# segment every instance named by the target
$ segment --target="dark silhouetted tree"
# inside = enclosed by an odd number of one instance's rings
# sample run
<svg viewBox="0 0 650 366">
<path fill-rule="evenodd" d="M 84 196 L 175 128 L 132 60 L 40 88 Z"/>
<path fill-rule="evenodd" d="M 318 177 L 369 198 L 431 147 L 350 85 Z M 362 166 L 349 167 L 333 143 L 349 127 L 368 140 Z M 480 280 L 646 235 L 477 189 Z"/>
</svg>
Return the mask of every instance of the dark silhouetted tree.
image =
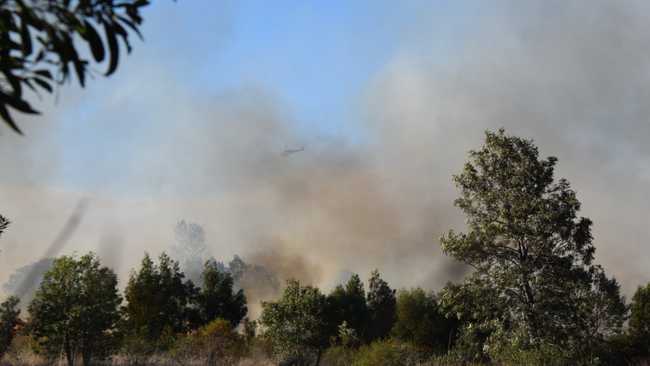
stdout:
<svg viewBox="0 0 650 366">
<path fill-rule="evenodd" d="M 165 332 L 178 333 L 188 330 L 191 324 L 192 301 L 197 297 L 197 290 L 191 281 L 184 281 L 184 275 L 181 271 L 178 263 L 164 253 L 159 256 L 158 264 L 154 263 L 147 253 L 143 259 L 139 270 L 131 274 L 125 292 L 126 305 L 123 309 L 125 333 L 134 333 L 150 342 L 158 343 Z"/>
<path fill-rule="evenodd" d="M 591 327 L 594 298 L 611 303 L 598 305 L 611 309 L 624 309 L 623 300 L 618 293 L 618 284 L 605 278 L 603 271 L 592 265 L 595 249 L 592 243 L 591 220 L 576 216 L 581 205 L 566 179 L 554 180 L 556 158 L 538 159 L 538 150 L 532 141 L 506 135 L 502 129 L 498 133 L 487 132 L 484 147 L 471 153 L 462 173 L 453 177 L 462 195 L 454 202 L 467 216 L 468 233 L 450 232 L 441 239 L 443 251 L 476 269 L 467 283 L 471 285 L 483 284 L 495 295 L 489 300 L 498 304 L 500 312 L 490 320 L 497 329 L 491 338 L 492 342 L 510 341 L 516 333 L 520 348 L 554 347 L 560 351 L 577 355 L 589 355 L 584 347 L 593 343 L 587 337 L 601 338 L 620 331 L 624 314 L 604 312 L 597 328 Z M 601 285 L 606 283 L 607 295 L 603 296 Z M 477 297 L 474 301 L 486 301 Z"/>
<path fill-rule="evenodd" d="M 450 347 L 455 336 L 456 328 L 456 321 L 447 319 L 438 304 L 436 297 L 432 294 L 427 294 L 421 287 L 409 290 L 402 290 L 398 293 L 397 300 L 397 320 L 392 330 L 393 336 L 399 340 L 407 342 L 439 352 L 446 352 Z"/>
<path fill-rule="evenodd" d="M 1 215 L 0 216 L 0 235 L 3 234 L 7 227 L 9 226 L 10 222 L 8 219 Z"/>
<path fill-rule="evenodd" d="M 117 278 L 114 272 L 106 267 L 102 267 L 98 259 L 91 253 L 78 258 L 70 256 L 61 257 L 55 260 L 52 268 L 46 273 L 34 299 L 28 307 L 31 319 L 30 330 L 33 336 L 47 353 L 54 356 L 64 354 L 70 366 L 74 366 L 77 353 L 82 355 L 84 365 L 89 366 L 94 358 L 106 356 L 113 344 L 112 337 L 119 319 L 119 305 L 121 301 L 117 288 Z"/>
<path fill-rule="evenodd" d="M 355 332 L 358 337 L 364 340 L 366 327 L 370 318 L 364 287 L 362 282 L 357 274 L 353 274 L 344 286 L 340 285 L 333 290 L 328 297 L 328 320 L 330 332 L 336 332 L 338 326 L 345 321 L 347 326 Z"/>
<path fill-rule="evenodd" d="M 366 339 L 370 342 L 377 339 L 382 339 L 388 336 L 396 320 L 396 305 L 395 290 L 391 289 L 386 281 L 381 278 L 378 270 L 374 270 L 370 276 L 367 297 L 367 303 L 369 314 L 369 320 L 366 329 Z"/>
<path fill-rule="evenodd" d="M 630 319 L 629 320 L 629 334 L 633 345 L 635 349 L 635 353 L 639 356 L 645 357 L 650 356 L 650 282 L 646 286 L 638 288 L 632 298 Z"/>
<path fill-rule="evenodd" d="M 206 324 L 213 320 L 219 318 L 230 321 L 234 329 L 247 314 L 246 298 L 242 289 L 235 291 L 233 288 L 233 279 L 231 275 L 219 269 L 217 262 L 213 261 L 206 261 L 202 275 L 203 279 L 203 285 L 198 300 L 201 317 L 203 324 Z"/>
<path fill-rule="evenodd" d="M 19 323 L 20 308 L 18 308 L 19 300 L 17 297 L 12 296 L 2 303 L 0 305 L 0 360 L 9 348 L 15 335 L 16 327 Z"/>
<path fill-rule="evenodd" d="M 75 74 L 80 85 L 84 86 L 92 64 L 91 60 L 85 58 L 80 50 L 82 45 L 88 48 L 95 63 L 102 63 L 106 58 L 108 63 L 105 75 L 111 75 L 118 66 L 120 51 L 120 40 L 128 52 L 132 51 L 129 39 L 130 32 L 140 36 L 140 26 L 142 22 L 140 12 L 143 7 L 149 4 L 149 0 L 125 0 L 121 1 L 105 0 L 83 1 L 55 0 L 42 1 L 30 0 L 1 0 L 0 5 L 0 117 L 15 131 L 21 133 L 12 116 L 11 110 L 32 114 L 39 113 L 32 108 L 24 94 L 24 90 L 29 89 L 35 93 L 42 91 L 52 93 L 54 84 L 62 84 L 70 80 L 72 74 Z"/>
</svg>

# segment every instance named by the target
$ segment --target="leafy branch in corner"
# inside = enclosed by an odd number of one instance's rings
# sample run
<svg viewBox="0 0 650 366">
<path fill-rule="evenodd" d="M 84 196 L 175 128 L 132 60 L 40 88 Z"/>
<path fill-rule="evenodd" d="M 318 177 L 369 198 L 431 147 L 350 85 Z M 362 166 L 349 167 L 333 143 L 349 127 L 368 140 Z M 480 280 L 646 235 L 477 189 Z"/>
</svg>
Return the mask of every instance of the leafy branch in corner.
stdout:
<svg viewBox="0 0 650 366">
<path fill-rule="evenodd" d="M 70 80 L 71 74 L 75 74 L 80 85 L 84 88 L 91 62 L 101 63 L 107 59 L 106 77 L 113 74 L 118 66 L 121 42 L 130 54 L 131 48 L 128 35 L 134 33 L 141 38 L 140 27 L 143 20 L 140 14 L 142 8 L 150 4 L 148 0 L 0 0 L 0 118 L 18 133 L 23 134 L 12 117 L 13 111 L 31 114 L 39 114 L 24 97 L 23 91 L 27 88 L 39 95 L 39 91 L 53 93 L 53 86 L 62 84 Z M 92 56 L 92 61 L 83 57 L 77 48 L 80 44 L 88 47 Z"/>
<path fill-rule="evenodd" d="M 9 226 L 10 222 L 8 219 L 1 215 L 0 216 L 0 233 L 1 235 L 8 226 Z"/>
</svg>

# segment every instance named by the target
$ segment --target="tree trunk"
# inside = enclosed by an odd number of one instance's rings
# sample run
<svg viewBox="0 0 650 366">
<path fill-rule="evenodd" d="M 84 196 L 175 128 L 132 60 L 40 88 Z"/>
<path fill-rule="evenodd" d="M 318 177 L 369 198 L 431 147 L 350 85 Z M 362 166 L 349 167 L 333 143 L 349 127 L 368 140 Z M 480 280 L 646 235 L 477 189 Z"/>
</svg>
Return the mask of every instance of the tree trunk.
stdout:
<svg viewBox="0 0 650 366">
<path fill-rule="evenodd" d="M 83 360 L 83 365 L 86 366 L 90 366 L 91 364 L 92 356 L 92 352 L 89 350 L 85 350 L 82 352 Z"/>
<path fill-rule="evenodd" d="M 319 366 L 321 358 L 322 353 L 322 349 L 319 348 L 318 350 L 317 357 L 316 361 L 315 366 Z"/>
<path fill-rule="evenodd" d="M 74 366 L 75 361 L 74 356 L 74 351 L 73 351 L 69 341 L 67 339 L 64 346 L 65 352 L 65 354 L 68 366 Z"/>
</svg>

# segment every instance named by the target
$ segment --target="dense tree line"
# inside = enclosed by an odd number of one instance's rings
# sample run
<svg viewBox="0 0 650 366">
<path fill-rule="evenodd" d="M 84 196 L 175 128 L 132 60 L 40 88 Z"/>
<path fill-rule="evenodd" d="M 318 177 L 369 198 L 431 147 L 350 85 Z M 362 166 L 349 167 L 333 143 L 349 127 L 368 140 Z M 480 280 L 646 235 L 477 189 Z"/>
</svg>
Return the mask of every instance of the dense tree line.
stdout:
<svg viewBox="0 0 650 366">
<path fill-rule="evenodd" d="M 155 260 L 146 254 L 138 268 L 132 272 L 122 296 L 118 290 L 116 274 L 91 253 L 81 257 L 65 256 L 55 259 L 44 274 L 23 321 L 19 319 L 18 298 L 12 297 L 0 305 L 0 355 L 4 354 L 20 332 L 30 338 L 33 349 L 47 359 L 65 358 L 70 366 L 81 360 L 84 366 L 118 353 L 137 365 L 152 355 L 164 353 L 178 364 L 199 358 L 209 365 L 232 364 L 256 346 L 284 365 L 395 365 L 480 363 L 506 365 L 635 365 L 650 357 L 650 284 L 638 288 L 629 305 L 621 294 L 619 283 L 594 262 L 595 251 L 589 218 L 579 217 L 580 202 L 567 180 L 554 178 L 555 157 L 541 159 L 534 142 L 498 132 L 487 132 L 484 147 L 471 153 L 461 173 L 453 177 L 461 192 L 455 204 L 467 215 L 467 232 L 450 232 L 441 239 L 443 251 L 473 268 L 461 283 L 449 283 L 437 293 L 420 288 L 394 290 L 375 269 L 365 284 L 357 273 L 327 293 L 312 285 L 289 279 L 278 299 L 262 303 L 262 313 L 257 322 L 247 319 L 247 301 L 243 290 L 235 284 L 251 267 L 237 257 L 227 266 L 212 259 L 206 260 L 196 280 L 188 279 L 177 261 L 163 253 Z M 198 227 L 183 223 L 178 230 L 196 248 L 204 248 L 202 231 Z M 3 217 L 0 234 L 9 224 Z"/>
</svg>

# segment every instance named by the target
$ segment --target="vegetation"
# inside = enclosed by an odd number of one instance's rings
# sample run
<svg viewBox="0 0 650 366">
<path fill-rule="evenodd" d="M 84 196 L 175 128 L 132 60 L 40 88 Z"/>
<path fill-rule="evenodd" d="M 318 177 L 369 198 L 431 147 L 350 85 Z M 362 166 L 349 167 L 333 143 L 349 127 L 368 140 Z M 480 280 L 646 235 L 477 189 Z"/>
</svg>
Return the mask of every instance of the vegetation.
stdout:
<svg viewBox="0 0 650 366">
<path fill-rule="evenodd" d="M 111 75 L 118 66 L 120 51 L 120 41 L 130 53 L 129 33 L 133 32 L 140 36 L 140 26 L 142 22 L 141 9 L 149 4 L 149 0 L 125 0 L 117 2 L 110 0 L 80 1 L 60 0 L 41 1 L 31 0 L 0 0 L 0 116 L 15 132 L 22 133 L 11 115 L 11 110 L 32 114 L 38 113 L 27 100 L 23 92 L 27 87 L 34 92 L 43 91 L 52 93 L 54 84 L 62 84 L 70 80 L 72 73 L 76 75 L 79 84 L 83 87 L 91 68 L 91 60 L 84 58 L 79 46 L 82 44 L 88 48 L 94 62 L 99 63 L 107 59 L 108 63 L 105 75 Z"/>
<path fill-rule="evenodd" d="M 16 327 L 19 323 L 19 317 L 20 311 L 17 307 L 19 302 L 19 299 L 15 297 L 10 297 L 0 305 L 0 359 L 8 350 L 15 336 Z"/>
<path fill-rule="evenodd" d="M 471 153 L 463 171 L 454 178 L 461 191 L 456 203 L 467 215 L 467 233 L 448 232 L 442 239 L 443 251 L 474 268 L 461 283 L 449 283 L 437 292 L 419 288 L 393 290 L 375 269 L 365 284 L 357 274 L 327 294 L 314 286 L 289 279 L 277 300 L 262 303 L 262 316 L 254 322 L 246 318 L 248 308 L 242 278 L 256 278 L 274 286 L 273 274 L 236 257 L 227 265 L 208 259 L 199 274 L 200 288 L 187 278 L 178 262 L 164 253 L 155 261 L 145 254 L 139 268 L 131 273 L 122 299 L 118 292 L 116 275 L 93 255 L 58 257 L 44 274 L 24 322 L 19 319 L 18 299 L 12 298 L 0 305 L 0 351 L 11 364 L 27 363 L 23 359 L 28 353 L 44 364 L 64 357 L 70 366 L 80 358 L 84 365 L 112 356 L 111 364 L 194 364 L 217 365 L 269 364 L 270 359 L 284 365 L 402 365 L 642 365 L 650 356 L 650 284 L 638 288 L 629 306 L 621 295 L 618 282 L 595 263 L 590 220 L 577 216 L 581 205 L 566 179 L 554 179 L 555 158 L 541 159 L 533 142 L 500 132 L 487 132 L 485 146 Z M 204 238 L 199 226 L 179 225 L 186 246 L 201 248 Z"/>
<path fill-rule="evenodd" d="M 275 302 L 263 302 L 263 311 L 260 321 L 263 331 L 263 335 L 271 346 L 271 352 L 275 358 L 283 360 L 291 360 L 295 363 L 304 364 L 313 359 L 317 366 L 320 362 L 323 350 L 327 347 L 329 338 L 326 314 L 327 298 L 317 288 L 310 286 L 302 286 L 298 281 L 292 280 L 287 283 L 281 298 Z"/>
<path fill-rule="evenodd" d="M 396 312 L 397 320 L 392 330 L 393 336 L 400 341 L 409 343 L 429 350 L 436 353 L 446 353 L 451 347 L 453 341 L 457 334 L 457 322 L 452 318 L 450 319 L 445 316 L 443 311 L 438 303 L 436 296 L 432 293 L 426 293 L 421 287 L 409 290 L 402 290 L 398 295 Z"/>
<path fill-rule="evenodd" d="M 207 261 L 202 274 L 203 280 L 203 287 L 201 292 L 198 297 L 198 301 L 202 324 L 206 324 L 215 319 L 221 319 L 229 321 L 232 327 L 237 327 L 247 313 L 246 298 L 242 289 L 235 291 L 233 288 L 233 279 L 230 274 L 219 270 L 216 262 L 212 261 Z"/>
<path fill-rule="evenodd" d="M 367 300 L 369 315 L 370 319 L 366 328 L 366 339 L 369 341 L 386 338 L 389 334 L 395 323 L 396 317 L 396 305 L 395 290 L 391 289 L 388 283 L 381 278 L 378 270 L 374 270 L 371 274 L 369 281 L 369 290 L 367 296 Z"/>
<path fill-rule="evenodd" d="M 117 290 L 117 278 L 114 272 L 106 267 L 101 267 L 99 260 L 91 253 L 78 259 L 71 256 L 65 256 L 55 260 L 52 268 L 46 273 L 33 301 L 29 306 L 30 320 L 30 330 L 44 351 L 52 358 L 57 357 L 63 352 L 69 365 L 74 366 L 77 355 L 82 355 L 84 366 L 90 365 L 94 357 L 100 357 L 108 355 L 114 343 L 112 337 L 119 319 L 119 305 L 122 300 Z"/>
<path fill-rule="evenodd" d="M 140 338 L 151 345 L 155 349 L 160 348 L 167 349 L 171 344 L 173 334 L 189 331 L 192 322 L 198 322 L 197 310 L 189 305 L 196 296 L 197 290 L 191 281 L 184 281 L 184 275 L 180 270 L 178 263 L 164 253 L 159 257 L 158 264 L 154 263 L 147 253 L 143 259 L 139 270 L 131 274 L 125 292 L 126 304 L 123 309 L 123 330 L 128 339 Z"/>
<path fill-rule="evenodd" d="M 588 362 L 601 341 L 620 332 L 625 318 L 626 309 L 617 282 L 606 277 L 602 268 L 593 264 L 595 248 L 592 243 L 591 220 L 576 217 L 581 205 L 566 179 L 554 180 L 555 157 L 539 160 L 537 149 L 531 141 L 507 135 L 502 129 L 496 133 L 487 132 L 485 144 L 482 149 L 470 152 L 470 158 L 461 174 L 453 177 L 462 194 L 454 203 L 467 215 L 468 233 L 450 232 L 441 239 L 443 249 L 446 253 L 471 266 L 475 269 L 461 291 L 467 298 L 478 304 L 490 294 L 491 309 L 473 308 L 480 313 L 467 322 L 465 331 L 470 333 L 472 327 L 477 327 L 486 332 L 485 344 L 488 355 L 516 339 L 516 347 L 530 350 L 555 349 L 564 353 L 575 362 Z M 461 313 L 470 309 L 455 306 L 454 311 Z"/>
</svg>

